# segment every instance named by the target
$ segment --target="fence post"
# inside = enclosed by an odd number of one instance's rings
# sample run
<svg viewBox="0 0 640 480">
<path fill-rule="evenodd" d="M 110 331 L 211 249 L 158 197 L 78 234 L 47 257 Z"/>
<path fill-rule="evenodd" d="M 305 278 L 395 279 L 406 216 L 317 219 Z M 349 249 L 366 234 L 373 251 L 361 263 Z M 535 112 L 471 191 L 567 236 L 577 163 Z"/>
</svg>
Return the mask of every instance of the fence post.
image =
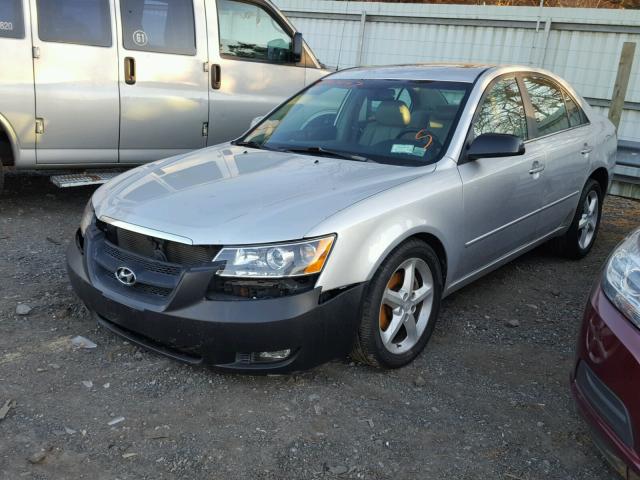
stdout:
<svg viewBox="0 0 640 480">
<path fill-rule="evenodd" d="M 615 126 L 617 131 L 620 123 L 630 77 L 636 46 L 636 42 L 624 42 L 620 57 L 617 74 L 614 86 L 608 117 Z"/>
<path fill-rule="evenodd" d="M 366 23 L 367 19 L 367 15 L 366 11 L 361 11 L 360 22 L 358 42 L 357 56 L 356 61 L 356 66 L 361 66 L 362 62 L 364 47 L 364 39 Z"/>
</svg>

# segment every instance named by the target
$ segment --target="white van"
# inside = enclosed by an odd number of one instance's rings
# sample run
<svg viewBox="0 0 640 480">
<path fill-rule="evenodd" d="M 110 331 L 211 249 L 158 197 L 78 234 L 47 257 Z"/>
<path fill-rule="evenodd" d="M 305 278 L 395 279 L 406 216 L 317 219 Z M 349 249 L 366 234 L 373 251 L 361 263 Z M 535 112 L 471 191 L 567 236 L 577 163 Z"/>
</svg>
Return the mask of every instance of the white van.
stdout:
<svg viewBox="0 0 640 480">
<path fill-rule="evenodd" d="M 3 165 L 20 169 L 124 166 L 143 163 L 232 139 L 248 128 L 252 118 L 265 113 L 298 90 L 328 73 L 318 61 L 291 23 L 267 0 L 0 0 L 0 185 Z"/>
</svg>

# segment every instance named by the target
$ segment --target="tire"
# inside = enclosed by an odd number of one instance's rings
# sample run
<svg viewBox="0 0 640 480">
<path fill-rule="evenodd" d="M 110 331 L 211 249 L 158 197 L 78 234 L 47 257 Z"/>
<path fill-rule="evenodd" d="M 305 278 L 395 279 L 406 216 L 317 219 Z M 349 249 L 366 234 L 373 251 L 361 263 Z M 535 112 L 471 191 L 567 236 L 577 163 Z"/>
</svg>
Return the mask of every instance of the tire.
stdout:
<svg viewBox="0 0 640 480">
<path fill-rule="evenodd" d="M 552 245 L 556 253 L 571 259 L 580 259 L 586 256 L 591 249 L 596 239 L 601 219 L 603 196 L 602 190 L 599 183 L 593 179 L 589 179 L 582 191 L 571 225 L 565 234 L 553 240 Z M 591 213 L 589 207 L 595 199 L 596 203 L 595 207 Z M 584 233 L 586 228 L 589 233 Z"/>
<path fill-rule="evenodd" d="M 2 161 L 0 158 L 0 194 L 1 196 L 3 192 L 4 182 L 4 167 L 2 163 Z"/>
<path fill-rule="evenodd" d="M 388 369 L 401 367 L 412 361 L 425 347 L 432 334 L 438 316 L 443 286 L 441 263 L 433 249 L 421 240 L 409 240 L 395 249 L 382 264 L 372 279 L 363 298 L 360 323 L 351 355 L 353 359 L 369 365 Z M 407 272 L 414 270 L 414 282 L 408 282 Z M 413 283 L 410 289 L 406 288 L 408 283 Z M 410 322 L 415 322 L 415 330 Z"/>
</svg>

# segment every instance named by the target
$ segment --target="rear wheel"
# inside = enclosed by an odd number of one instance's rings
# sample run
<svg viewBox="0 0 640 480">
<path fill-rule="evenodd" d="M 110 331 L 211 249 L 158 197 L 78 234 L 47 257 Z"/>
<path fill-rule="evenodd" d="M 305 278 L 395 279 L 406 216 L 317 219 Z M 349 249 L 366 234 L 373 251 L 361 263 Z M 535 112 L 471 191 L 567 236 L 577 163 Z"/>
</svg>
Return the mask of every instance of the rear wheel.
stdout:
<svg viewBox="0 0 640 480">
<path fill-rule="evenodd" d="M 366 293 L 363 303 L 361 322 L 352 354 L 353 358 L 370 365 L 386 368 L 398 368 L 412 361 L 425 347 L 433 331 L 439 310 L 442 287 L 442 277 L 440 261 L 431 247 L 420 240 L 410 240 L 396 249 L 383 263 L 373 278 Z"/>
<path fill-rule="evenodd" d="M 595 242 L 600 224 L 601 216 L 603 195 L 600 185 L 596 180 L 590 179 L 586 184 L 583 190 L 571 225 L 568 231 L 561 237 L 554 239 L 553 243 L 558 253 L 569 258 L 578 259 L 582 258 L 587 255 Z"/>
</svg>

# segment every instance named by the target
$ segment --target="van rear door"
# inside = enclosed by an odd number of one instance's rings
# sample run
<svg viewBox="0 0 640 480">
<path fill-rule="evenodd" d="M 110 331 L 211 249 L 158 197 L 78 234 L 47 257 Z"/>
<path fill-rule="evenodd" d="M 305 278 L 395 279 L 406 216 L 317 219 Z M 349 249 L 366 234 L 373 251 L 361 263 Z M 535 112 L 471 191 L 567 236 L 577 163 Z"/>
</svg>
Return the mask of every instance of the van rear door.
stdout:
<svg viewBox="0 0 640 480">
<path fill-rule="evenodd" d="M 121 100 L 120 161 L 124 163 L 139 163 L 158 159 L 205 146 L 208 120 L 208 107 L 207 38 L 204 5 L 204 0 L 117 0 L 119 4 L 119 32 L 122 40 L 119 59 Z"/>
<path fill-rule="evenodd" d="M 118 127 L 119 118 L 117 54 L 113 16 L 113 0 L 30 0 L 32 20 L 34 55 L 33 63 L 35 82 L 37 128 L 36 144 L 37 164 L 61 164 L 117 163 Z"/>
<path fill-rule="evenodd" d="M 207 15 L 209 27 L 209 47 L 211 63 L 210 102 L 210 125 L 208 141 L 210 145 L 233 139 L 248 129 L 253 118 L 266 113 L 305 85 L 305 55 L 300 63 L 292 60 L 291 49 L 293 30 L 276 10 L 268 2 L 256 0 L 208 0 L 207 5 Z"/>
</svg>

